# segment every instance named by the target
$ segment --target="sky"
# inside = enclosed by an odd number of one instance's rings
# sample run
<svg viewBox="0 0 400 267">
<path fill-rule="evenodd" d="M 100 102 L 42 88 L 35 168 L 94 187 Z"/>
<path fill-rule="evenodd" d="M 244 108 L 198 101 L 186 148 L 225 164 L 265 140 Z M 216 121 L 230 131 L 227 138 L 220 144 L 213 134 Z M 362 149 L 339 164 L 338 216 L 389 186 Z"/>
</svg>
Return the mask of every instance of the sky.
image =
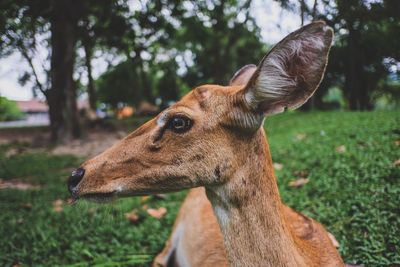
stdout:
<svg viewBox="0 0 400 267">
<path fill-rule="evenodd" d="M 251 7 L 252 14 L 255 18 L 258 25 L 261 29 L 261 34 L 263 41 L 269 44 L 276 43 L 289 33 L 300 27 L 300 19 L 298 15 L 292 13 L 282 9 L 277 3 L 272 0 L 255 0 Z M 4 96 L 13 100 L 28 100 L 32 98 L 31 84 L 27 84 L 26 86 L 21 86 L 18 82 L 18 78 L 25 70 L 29 69 L 28 65 L 19 54 L 14 54 L 8 57 L 0 59 L 0 96 Z M 98 58 L 93 64 L 94 74 L 95 78 L 105 71 L 105 62 Z M 46 49 L 42 48 L 38 50 L 39 54 L 39 58 L 35 59 L 35 64 L 40 65 L 40 58 L 46 58 L 47 53 Z M 44 79 L 44 74 L 39 72 L 39 79 Z"/>
</svg>

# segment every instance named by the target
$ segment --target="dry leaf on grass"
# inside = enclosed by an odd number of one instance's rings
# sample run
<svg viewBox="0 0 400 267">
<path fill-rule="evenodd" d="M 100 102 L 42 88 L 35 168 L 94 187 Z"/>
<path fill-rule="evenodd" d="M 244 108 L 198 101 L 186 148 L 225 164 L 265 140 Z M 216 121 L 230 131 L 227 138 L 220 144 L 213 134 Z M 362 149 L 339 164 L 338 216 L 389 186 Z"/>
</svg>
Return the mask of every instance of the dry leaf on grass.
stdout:
<svg viewBox="0 0 400 267">
<path fill-rule="evenodd" d="M 15 148 L 11 148 L 6 151 L 5 156 L 7 157 L 11 157 L 17 155 L 19 155 L 27 151 L 28 150 L 24 147 L 17 147 Z"/>
<path fill-rule="evenodd" d="M 301 179 L 294 180 L 290 182 L 289 181 L 289 186 L 294 187 L 300 187 L 308 183 L 309 181 L 309 179 L 305 178 L 299 178 Z"/>
<path fill-rule="evenodd" d="M 68 198 L 66 202 L 68 205 L 75 205 L 77 203 L 78 199 L 74 198 Z"/>
<path fill-rule="evenodd" d="M 400 140 L 397 140 L 393 143 L 397 146 L 400 146 Z"/>
<path fill-rule="evenodd" d="M 341 146 L 336 147 L 336 152 L 338 153 L 342 153 L 346 152 L 346 147 L 343 145 L 339 145 Z"/>
<path fill-rule="evenodd" d="M 0 189 L 15 189 L 22 190 L 35 189 L 39 189 L 40 187 L 36 185 L 34 185 L 17 180 L 9 180 L 7 181 L 0 179 Z"/>
<path fill-rule="evenodd" d="M 33 206 L 31 203 L 22 203 L 20 206 L 25 209 L 27 210 L 31 210 Z"/>
<path fill-rule="evenodd" d="M 142 196 L 140 199 L 140 203 L 143 204 L 149 200 L 150 196 Z"/>
<path fill-rule="evenodd" d="M 397 159 L 399 160 L 396 160 L 393 162 L 394 166 L 397 166 L 395 167 L 400 166 L 400 159 Z"/>
<path fill-rule="evenodd" d="M 296 134 L 295 138 L 299 141 L 300 141 L 306 138 L 306 134 L 300 133 L 298 134 Z"/>
<path fill-rule="evenodd" d="M 8 150 L 7 150 L 5 154 L 6 157 L 10 157 L 18 154 L 18 150 L 16 148 L 12 148 Z"/>
<path fill-rule="evenodd" d="M 127 218 L 130 222 L 135 223 L 139 221 L 139 215 L 137 214 L 137 210 L 132 210 L 131 212 L 127 213 L 125 213 L 126 220 Z"/>
<path fill-rule="evenodd" d="M 63 204 L 64 204 L 63 200 L 59 199 L 58 199 L 54 201 L 53 202 L 53 211 L 59 213 L 63 211 Z"/>
<path fill-rule="evenodd" d="M 94 216 L 96 213 L 97 209 L 95 208 L 90 208 L 88 209 L 88 213 L 90 216 Z"/>
<path fill-rule="evenodd" d="M 298 171 L 294 171 L 293 174 L 295 176 L 303 178 L 307 178 L 309 176 L 309 172 L 306 170 L 296 170 Z"/>
<path fill-rule="evenodd" d="M 273 165 L 274 169 L 279 171 L 283 169 L 283 164 L 279 163 L 273 163 Z"/>
<path fill-rule="evenodd" d="M 147 213 L 151 216 L 155 218 L 160 219 L 167 213 L 167 209 L 165 207 L 161 207 L 157 209 L 151 209 L 153 208 L 147 209 Z"/>
<path fill-rule="evenodd" d="M 54 206 L 53 209 L 53 211 L 57 213 L 61 213 L 63 211 L 63 207 L 61 206 Z"/>
</svg>

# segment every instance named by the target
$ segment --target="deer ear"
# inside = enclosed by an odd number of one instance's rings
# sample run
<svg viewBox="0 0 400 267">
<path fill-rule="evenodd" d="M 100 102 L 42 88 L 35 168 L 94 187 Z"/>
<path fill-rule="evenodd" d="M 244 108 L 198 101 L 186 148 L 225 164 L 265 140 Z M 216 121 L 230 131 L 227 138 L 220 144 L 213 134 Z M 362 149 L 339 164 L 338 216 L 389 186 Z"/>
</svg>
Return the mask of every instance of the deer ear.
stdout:
<svg viewBox="0 0 400 267">
<path fill-rule="evenodd" d="M 229 83 L 230 86 L 243 86 L 247 84 L 252 76 L 255 72 L 257 70 L 257 66 L 253 64 L 249 64 L 244 66 L 237 71 L 236 72 L 231 79 Z"/>
<path fill-rule="evenodd" d="M 297 108 L 306 102 L 310 98 L 317 88 L 323 76 L 327 62 L 328 54 L 331 46 L 333 35 L 333 30 L 322 21 L 309 24 L 290 34 L 275 46 L 271 50 L 263 59 L 259 65 L 243 90 L 245 103 L 252 111 L 266 115 L 282 112 L 287 108 L 293 109 Z"/>
</svg>

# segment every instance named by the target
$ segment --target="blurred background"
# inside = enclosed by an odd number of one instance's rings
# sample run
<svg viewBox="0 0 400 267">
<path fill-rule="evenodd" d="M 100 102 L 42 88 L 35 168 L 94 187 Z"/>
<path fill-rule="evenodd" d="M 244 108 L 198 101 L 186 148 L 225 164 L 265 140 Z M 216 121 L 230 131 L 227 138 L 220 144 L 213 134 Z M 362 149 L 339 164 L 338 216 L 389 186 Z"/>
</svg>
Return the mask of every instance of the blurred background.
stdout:
<svg viewBox="0 0 400 267">
<path fill-rule="evenodd" d="M 115 0 L 0 0 L 0 209 L 0 266 L 148 266 L 167 238 L 184 193 L 121 200 L 114 204 L 102 206 L 86 203 L 70 206 L 65 182 L 69 173 L 83 161 L 101 152 L 198 85 L 208 83 L 227 84 L 236 70 L 247 64 L 257 64 L 272 46 L 291 32 L 315 20 L 323 20 L 335 30 L 335 37 L 324 79 L 314 96 L 299 110 L 268 118 L 266 124 L 280 190 L 284 201 L 292 207 L 323 223 L 337 237 L 339 249 L 346 262 L 368 266 L 400 266 L 400 198 L 400 110 L 400 0 L 216 0 L 194 1 L 161 0 L 149 1 Z"/>
<path fill-rule="evenodd" d="M 400 2 L 395 0 L 336 0 L 308 0 L 198 1 L 120 1 L 103 0 L 99 1 L 3 0 L 0 5 L 0 121 L 7 121 L 21 119 L 31 124 L 50 124 L 52 141 L 82 137 L 84 119 L 93 120 L 97 118 L 155 114 L 175 101 L 195 86 L 206 83 L 226 84 L 235 71 L 245 64 L 257 63 L 269 48 L 291 31 L 314 20 L 324 20 L 334 28 L 336 35 L 324 81 L 315 95 L 302 110 L 330 110 L 334 109 L 355 110 L 394 109 L 399 107 L 400 95 L 399 73 L 400 69 Z"/>
</svg>

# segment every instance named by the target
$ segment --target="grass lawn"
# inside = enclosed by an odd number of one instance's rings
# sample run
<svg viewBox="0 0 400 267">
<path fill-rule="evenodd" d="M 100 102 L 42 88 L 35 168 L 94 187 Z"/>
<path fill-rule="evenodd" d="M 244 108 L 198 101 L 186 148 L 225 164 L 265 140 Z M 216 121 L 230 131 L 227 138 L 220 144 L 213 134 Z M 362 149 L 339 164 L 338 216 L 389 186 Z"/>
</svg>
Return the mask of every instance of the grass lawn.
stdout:
<svg viewBox="0 0 400 267">
<path fill-rule="evenodd" d="M 340 251 L 346 262 L 368 266 L 400 266 L 400 167 L 393 164 L 400 156 L 400 130 L 400 112 L 351 113 L 347 112 L 319 112 L 315 113 L 287 113 L 266 119 L 267 131 L 274 161 L 283 165 L 282 169 L 276 171 L 282 198 L 288 205 L 323 223 L 336 237 L 340 244 Z M 24 144 L 0 145 L 0 178 L 4 180 L 17 178 L 24 181 L 40 185 L 39 189 L 30 190 L 0 189 L 0 266 L 10 266 L 15 263 L 28 266 L 148 266 L 152 258 L 163 247 L 185 192 L 170 194 L 164 199 L 149 198 L 144 203 L 142 198 L 121 199 L 111 204 L 103 205 L 81 202 L 73 206 L 53 202 L 60 199 L 65 201 L 69 197 L 65 184 L 68 173 L 84 159 L 71 156 L 54 156 L 44 153 L 22 153 L 12 156 L 6 156 L 6 150 Z M 148 215 L 142 205 L 153 208 L 166 207 L 168 212 L 163 218 L 157 219 Z M 289 182 L 300 178 L 308 178 L 310 182 L 299 188 L 289 186 Z M 125 213 L 137 209 L 140 221 L 133 223 L 125 218 Z"/>
</svg>

